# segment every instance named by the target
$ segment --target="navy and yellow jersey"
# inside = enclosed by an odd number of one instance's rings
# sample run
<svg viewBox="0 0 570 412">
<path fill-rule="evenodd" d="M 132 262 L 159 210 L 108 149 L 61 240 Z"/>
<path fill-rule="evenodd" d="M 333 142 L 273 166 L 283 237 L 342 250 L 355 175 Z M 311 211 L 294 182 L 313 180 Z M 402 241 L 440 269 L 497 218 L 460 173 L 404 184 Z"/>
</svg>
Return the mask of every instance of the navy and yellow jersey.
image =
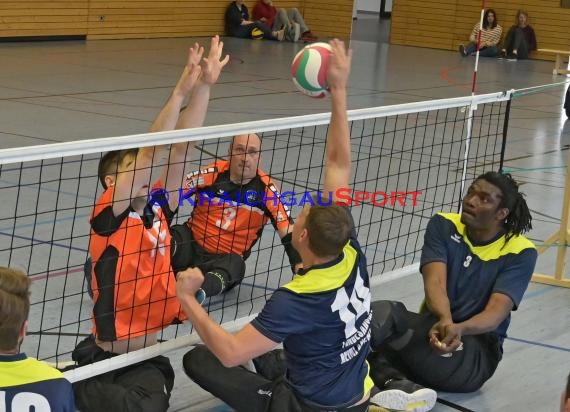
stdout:
<svg viewBox="0 0 570 412">
<path fill-rule="evenodd" d="M 275 342 L 283 344 L 286 355 L 287 379 L 297 396 L 310 405 L 321 408 L 340 408 L 355 404 L 372 388 L 373 383 L 369 376 L 369 368 L 366 358 L 369 353 L 370 327 L 371 316 L 369 279 L 365 258 L 356 239 L 352 238 L 345 246 L 341 255 L 331 262 L 300 271 L 291 282 L 279 288 L 272 296 L 257 318 L 252 321 L 252 325 L 265 336 Z"/>
<path fill-rule="evenodd" d="M 461 214 L 447 213 L 440 213 L 432 217 L 427 226 L 421 260 L 421 268 L 429 262 L 444 262 L 447 266 L 447 292 L 451 307 L 451 311 L 454 322 L 462 322 L 483 311 L 493 293 L 501 293 L 507 295 L 513 302 L 515 311 L 519 305 L 533 273 L 537 257 L 537 252 L 533 243 L 523 236 L 514 236 L 506 243 L 506 233 L 500 233 L 493 239 L 483 244 L 472 242 L 468 237 L 465 226 L 461 221 Z M 510 314 L 494 331 L 502 341 L 506 334 L 510 321 Z"/>
<path fill-rule="evenodd" d="M 61 372 L 45 363 L 32 358 L 27 358 L 24 352 L 16 355 L 0 355 L 0 411 L 11 412 L 31 411 L 42 412 L 75 412 L 74 397 L 71 383 L 65 379 Z"/>
</svg>

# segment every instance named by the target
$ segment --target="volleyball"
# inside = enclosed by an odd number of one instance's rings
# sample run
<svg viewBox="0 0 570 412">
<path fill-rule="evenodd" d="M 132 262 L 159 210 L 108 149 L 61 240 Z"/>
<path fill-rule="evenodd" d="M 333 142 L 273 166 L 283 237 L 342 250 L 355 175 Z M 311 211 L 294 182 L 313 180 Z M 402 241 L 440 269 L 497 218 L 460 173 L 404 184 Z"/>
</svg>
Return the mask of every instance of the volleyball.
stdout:
<svg viewBox="0 0 570 412">
<path fill-rule="evenodd" d="M 331 47 L 328 43 L 318 42 L 308 45 L 298 52 L 293 61 L 291 69 L 292 71 L 292 79 L 296 87 L 303 93 L 312 97 L 321 98 L 327 95 L 329 88 L 326 79 L 328 64 L 331 52 Z"/>
<path fill-rule="evenodd" d="M 262 39 L 263 37 L 263 31 L 256 27 L 254 27 L 251 32 L 251 38 L 254 39 Z"/>
</svg>

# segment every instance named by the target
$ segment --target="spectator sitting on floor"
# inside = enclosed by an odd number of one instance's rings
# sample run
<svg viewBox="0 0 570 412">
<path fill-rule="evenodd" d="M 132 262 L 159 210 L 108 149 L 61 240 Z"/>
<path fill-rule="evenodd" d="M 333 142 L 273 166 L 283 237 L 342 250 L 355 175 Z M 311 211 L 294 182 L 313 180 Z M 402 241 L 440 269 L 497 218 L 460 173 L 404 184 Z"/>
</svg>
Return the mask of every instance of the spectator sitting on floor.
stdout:
<svg viewBox="0 0 570 412">
<path fill-rule="evenodd" d="M 274 31 L 278 30 L 285 29 L 285 38 L 290 41 L 296 42 L 300 39 L 307 43 L 318 40 L 311 32 L 304 20 L 303 17 L 297 8 L 292 8 L 288 9 L 275 7 L 272 0 L 258 0 L 253 9 L 252 13 L 255 20 L 263 22 Z"/>
<path fill-rule="evenodd" d="M 285 30 L 272 31 L 268 25 L 261 21 L 251 21 L 249 15 L 248 9 L 243 0 L 236 0 L 231 2 L 226 11 L 225 16 L 225 24 L 227 34 L 234 37 L 245 38 L 259 38 L 257 32 L 261 38 L 270 40 L 283 41 Z"/>
<path fill-rule="evenodd" d="M 465 57 L 473 54 L 477 51 L 477 47 L 479 40 L 479 54 L 483 57 L 497 57 L 499 54 L 499 45 L 502 33 L 502 27 L 497 22 L 496 12 L 492 9 L 487 9 L 484 14 L 482 28 L 479 38 L 480 23 L 476 23 L 470 36 L 470 42 L 465 47 L 462 43 L 459 47 L 460 54 Z"/>
<path fill-rule="evenodd" d="M 523 10 L 518 10 L 516 17 L 516 23 L 509 30 L 506 36 L 503 49 L 501 53 L 502 57 L 508 57 L 518 59 L 527 59 L 530 52 L 537 49 L 537 45 L 535 33 L 532 27 L 528 23 L 528 14 Z"/>
</svg>

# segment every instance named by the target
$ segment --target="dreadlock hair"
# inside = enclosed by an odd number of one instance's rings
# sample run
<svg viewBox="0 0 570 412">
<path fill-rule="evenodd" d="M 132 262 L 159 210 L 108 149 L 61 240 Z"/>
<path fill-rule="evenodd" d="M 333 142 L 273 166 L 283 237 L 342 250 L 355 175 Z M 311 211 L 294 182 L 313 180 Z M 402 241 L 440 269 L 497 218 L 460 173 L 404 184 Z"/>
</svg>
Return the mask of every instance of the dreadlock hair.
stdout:
<svg viewBox="0 0 570 412">
<path fill-rule="evenodd" d="M 502 194 L 501 199 L 500 208 L 507 208 L 509 213 L 504 223 L 504 227 L 507 231 L 506 242 L 516 235 L 520 235 L 532 229 L 532 218 L 523 193 L 519 192 L 519 188 L 518 183 L 514 180 L 510 174 L 497 172 L 488 172 L 479 176 L 476 180 L 482 179 L 499 188 Z"/>
</svg>

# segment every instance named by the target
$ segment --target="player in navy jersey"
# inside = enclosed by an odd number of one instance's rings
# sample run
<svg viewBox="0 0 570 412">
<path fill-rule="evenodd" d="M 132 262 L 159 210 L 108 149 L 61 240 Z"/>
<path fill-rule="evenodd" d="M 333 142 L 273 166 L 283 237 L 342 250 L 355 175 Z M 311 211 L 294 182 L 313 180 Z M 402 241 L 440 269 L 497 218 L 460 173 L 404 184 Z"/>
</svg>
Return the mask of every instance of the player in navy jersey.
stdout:
<svg viewBox="0 0 570 412">
<path fill-rule="evenodd" d="M 28 358 L 25 353 L 20 353 L 20 347 L 26 335 L 28 324 L 27 320 L 30 306 L 29 290 L 31 282 L 26 274 L 4 267 L 0 267 L 0 411 L 6 412 L 35 411 L 68 412 L 75 411 L 74 397 L 71 383 L 66 380 L 60 371 L 44 363 L 32 358 Z"/>
<path fill-rule="evenodd" d="M 291 282 L 276 290 L 257 318 L 235 334 L 228 333 L 210 318 L 194 297 L 203 280 L 200 270 L 189 269 L 179 273 L 177 282 L 178 294 L 182 307 L 205 344 L 190 351 L 184 356 L 183 367 L 191 379 L 238 411 L 366 411 L 372 384 L 366 359 L 369 352 L 370 326 L 371 317 L 369 280 L 365 257 L 356 239 L 353 222 L 347 209 L 335 203 L 330 206 L 307 206 L 301 212 L 293 228 L 292 241 L 302 260 L 303 267 Z M 348 187 L 351 170 L 351 151 L 346 109 L 346 92 L 351 56 L 340 40 L 331 41 L 332 53 L 326 79 L 331 88 L 332 112 L 325 154 L 325 174 L 323 191 L 335 193 L 338 188 Z M 278 376 L 268 376 L 251 372 L 239 366 L 274 349 L 281 342 L 284 348 L 285 373 Z"/>
<path fill-rule="evenodd" d="M 425 300 L 420 314 L 409 312 L 401 302 L 373 301 L 372 347 L 375 352 L 369 357 L 374 383 L 382 390 L 373 400 L 384 408 L 413 411 L 426 411 L 432 408 L 437 396 L 433 389 L 451 392 L 470 392 L 479 389 L 494 373 L 502 357 L 502 346 L 510 321 L 511 311 L 517 309 L 531 278 L 537 258 L 536 246 L 521 234 L 531 229 L 531 216 L 525 200 L 516 183 L 509 174 L 489 172 L 478 177 L 470 187 L 463 201 L 462 213 L 440 213 L 433 216 L 427 226 L 421 258 L 420 269 L 424 280 Z"/>
</svg>

